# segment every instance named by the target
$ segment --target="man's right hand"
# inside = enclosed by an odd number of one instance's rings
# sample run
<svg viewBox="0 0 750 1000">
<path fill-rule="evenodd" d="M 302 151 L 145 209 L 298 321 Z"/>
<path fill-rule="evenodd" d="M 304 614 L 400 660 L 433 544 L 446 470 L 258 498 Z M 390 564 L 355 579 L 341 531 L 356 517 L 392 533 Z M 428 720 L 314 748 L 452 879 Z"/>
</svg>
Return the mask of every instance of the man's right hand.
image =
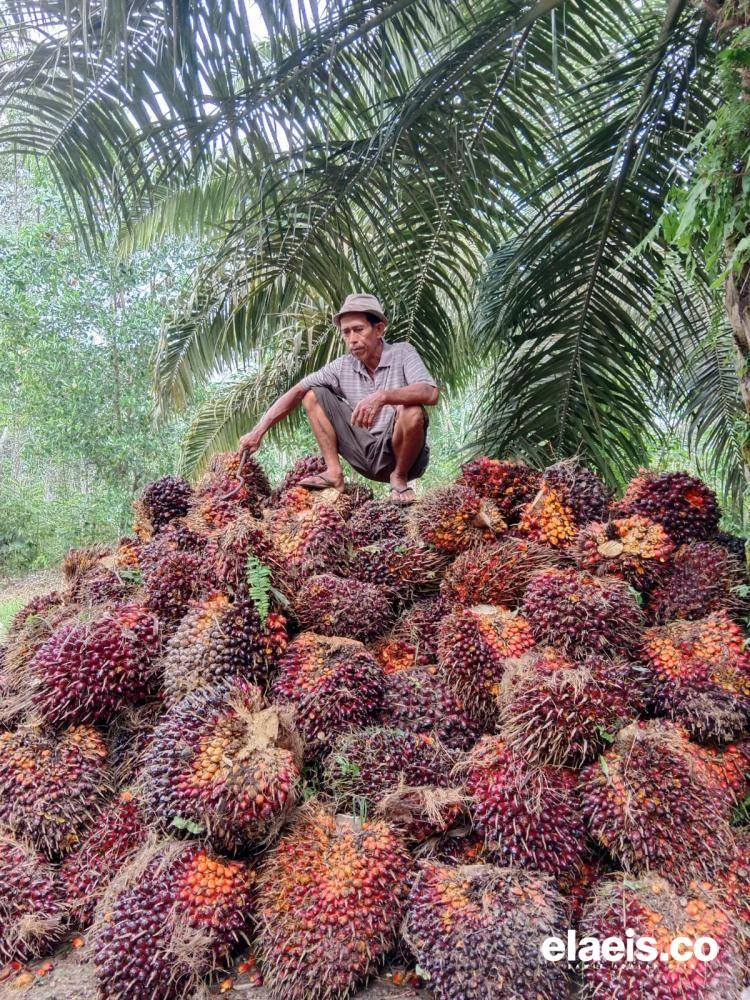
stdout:
<svg viewBox="0 0 750 1000">
<path fill-rule="evenodd" d="M 238 450 L 252 456 L 259 450 L 262 440 L 264 436 L 264 432 L 256 427 L 240 438 L 239 443 Z"/>
</svg>

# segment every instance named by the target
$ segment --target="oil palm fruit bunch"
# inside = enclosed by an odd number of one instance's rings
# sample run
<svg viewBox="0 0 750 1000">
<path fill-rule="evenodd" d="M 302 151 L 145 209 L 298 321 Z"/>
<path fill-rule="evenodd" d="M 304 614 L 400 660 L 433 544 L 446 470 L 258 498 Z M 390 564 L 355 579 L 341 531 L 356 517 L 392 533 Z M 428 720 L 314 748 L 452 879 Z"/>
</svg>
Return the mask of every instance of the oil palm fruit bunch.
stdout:
<svg viewBox="0 0 750 1000">
<path fill-rule="evenodd" d="M 44 599 L 34 599 L 18 612 L 10 624 L 5 651 L 4 672 L 6 683 L 6 697 L 0 713 L 5 724 L 25 707 L 27 690 L 28 665 L 36 653 L 57 629 L 74 616 L 77 610 L 76 606 L 63 601 L 52 600 L 55 595 L 45 595 Z M 17 705 L 17 699 L 8 697 L 13 693 L 22 695 L 22 705 Z"/>
<path fill-rule="evenodd" d="M 572 769 L 556 767 L 531 767 L 498 736 L 484 736 L 461 763 L 466 775 L 466 787 L 475 828 L 483 835 L 492 857 L 498 862 L 558 875 L 578 867 L 586 851 L 586 832 L 577 789 L 577 774 Z"/>
<path fill-rule="evenodd" d="M 148 749 L 141 778 L 148 807 L 169 832 L 179 830 L 206 835 L 224 850 L 235 851 L 272 838 L 297 800 L 303 748 L 289 712 L 274 707 L 266 708 L 259 688 L 236 679 L 221 687 L 192 692 L 170 710 L 156 728 Z"/>
<path fill-rule="evenodd" d="M 269 504 L 274 507 L 282 497 L 285 492 L 297 486 L 301 480 L 309 476 L 325 473 L 326 465 L 324 458 L 319 454 L 308 454 L 300 457 L 285 474 L 279 487 L 271 491 L 269 498 Z"/>
<path fill-rule="evenodd" d="M 8 627 L 6 639 L 9 643 L 22 631 L 30 619 L 46 615 L 51 611 L 59 608 L 64 604 L 65 598 L 63 594 L 58 591 L 51 592 L 33 597 L 14 614 Z"/>
<path fill-rule="evenodd" d="M 691 742 L 686 746 L 709 772 L 710 781 L 718 783 L 723 791 L 727 802 L 727 810 L 730 811 L 750 794 L 750 738 L 721 746 L 702 746 Z"/>
<path fill-rule="evenodd" d="M 307 752 L 312 755 L 326 749 L 338 734 L 374 723 L 382 702 L 386 677 L 374 656 L 359 642 L 343 638 L 327 637 L 308 632 L 298 635 L 290 644 L 279 664 L 278 674 L 272 684 L 271 691 L 274 702 L 296 708 L 296 723 L 305 740 Z"/>
<path fill-rule="evenodd" d="M 675 546 L 662 525 L 640 514 L 606 521 L 591 522 L 580 530 L 574 545 L 574 558 L 579 568 L 597 575 L 620 576 L 637 590 L 644 591 L 667 572 Z"/>
<path fill-rule="evenodd" d="M 479 728 L 468 715 L 463 706 L 450 687 L 437 673 L 436 669 L 416 666 L 387 676 L 379 718 L 381 725 L 390 725 L 412 732 L 434 737 L 443 746 L 465 751 L 476 742 L 480 734 Z"/>
<path fill-rule="evenodd" d="M 593 655 L 582 661 L 571 661 L 549 647 L 528 654 L 509 668 L 503 678 L 499 695 L 501 707 L 498 728 L 508 746 L 533 765 L 564 765 L 579 767 L 603 751 L 619 728 L 636 718 L 643 708 L 643 698 L 635 667 L 623 659 L 611 659 Z"/>
<path fill-rule="evenodd" d="M 568 993 L 564 964 L 545 961 L 540 952 L 540 941 L 551 935 L 562 936 L 565 924 L 563 901 L 550 876 L 487 864 L 450 866 L 428 861 L 423 864 L 410 892 L 403 931 L 406 942 L 416 958 L 419 967 L 428 975 L 430 991 L 439 1000 L 490 1000 L 558 1000 Z"/>
<path fill-rule="evenodd" d="M 385 500 L 371 500 L 354 510 L 347 523 L 347 531 L 350 543 L 355 547 L 361 547 L 396 538 L 401 538 L 406 534 L 407 526 L 406 511 L 403 507 Z"/>
<path fill-rule="evenodd" d="M 564 547 L 573 542 L 581 528 L 592 521 L 602 521 L 606 516 L 609 504 L 609 494 L 604 485 L 593 472 L 571 459 L 560 462 L 546 469 L 542 475 L 538 493 L 523 508 L 519 524 L 519 531 L 533 540 L 556 547 Z"/>
<path fill-rule="evenodd" d="M 695 755 L 684 733 L 676 726 L 663 720 L 632 723 L 618 732 L 611 746 L 603 756 L 585 767 L 581 773 L 581 792 L 584 812 L 591 834 L 626 870 L 639 874 L 653 870 L 680 884 L 696 873 L 710 877 L 725 859 L 731 839 L 728 823 L 725 791 Z"/>
<path fill-rule="evenodd" d="M 346 572 L 352 579 L 379 587 L 394 602 L 405 605 L 417 597 L 436 593 L 449 560 L 447 556 L 432 547 L 410 538 L 397 538 L 374 543 L 352 550 Z"/>
<path fill-rule="evenodd" d="M 530 622 L 520 614 L 503 608 L 481 605 L 476 607 L 458 609 L 443 619 L 438 630 L 438 664 L 440 673 L 473 720 L 481 725 L 490 725 L 497 718 L 497 697 L 501 680 L 509 659 L 521 656 L 534 646 L 534 638 Z"/>
<path fill-rule="evenodd" d="M 432 664 L 437 660 L 438 644 L 438 625 L 449 609 L 447 603 L 439 595 L 417 601 L 400 614 L 390 632 L 373 644 L 372 649 L 386 673 L 394 673 L 419 665 L 423 666 Z"/>
<path fill-rule="evenodd" d="M 747 582 L 747 576 L 742 562 L 716 542 L 705 541 L 682 544 L 676 552 L 669 568 L 648 594 L 645 607 L 649 619 L 658 625 L 678 619 L 693 620 L 723 609 L 735 616 L 746 608 L 746 603 L 739 595 L 739 588 Z"/>
<path fill-rule="evenodd" d="M 342 572 L 347 563 L 348 543 L 345 520 L 332 504 L 320 502 L 314 503 L 309 500 L 309 491 L 299 488 L 291 492 L 300 494 L 302 504 L 286 502 L 275 508 L 266 511 L 266 525 L 271 545 L 271 560 L 285 576 L 294 581 L 303 579 L 311 574 L 327 571 Z"/>
<path fill-rule="evenodd" d="M 517 607 L 535 572 L 557 566 L 560 561 L 559 555 L 555 550 L 524 538 L 508 537 L 497 541 L 485 543 L 458 556 L 448 568 L 441 584 L 441 593 L 448 604 L 457 604 L 470 607 L 476 605 L 500 605 L 508 607 Z"/>
<path fill-rule="evenodd" d="M 76 548 L 71 548 L 66 554 L 61 565 L 61 571 L 68 588 L 68 595 L 74 597 L 80 584 L 87 576 L 98 574 L 102 568 L 102 560 L 109 558 L 113 554 L 109 546 L 98 544 Z"/>
<path fill-rule="evenodd" d="M 302 629 L 311 629 L 322 635 L 345 637 L 367 642 L 386 631 L 393 622 L 394 614 L 388 598 L 378 586 L 328 573 L 321 573 L 302 581 L 295 596 L 294 613 Z"/>
<path fill-rule="evenodd" d="M 266 496 L 267 479 L 261 467 L 251 458 L 245 459 L 246 463 L 241 470 L 238 456 L 226 452 L 214 457 L 211 469 L 199 481 L 191 498 L 185 522 L 190 529 L 203 536 L 225 527 L 240 514 L 248 511 L 255 516 L 259 516 Z"/>
<path fill-rule="evenodd" d="M 633 591 L 625 581 L 614 577 L 599 577 L 574 569 L 552 569 L 541 571 L 534 576 L 526 591 L 521 607 L 524 616 L 530 623 L 537 642 L 554 646 L 572 658 L 584 658 L 591 653 L 610 655 L 626 653 L 634 648 L 640 639 L 643 622 L 643 616 Z"/>
<path fill-rule="evenodd" d="M 409 531 L 439 551 L 448 555 L 455 555 L 483 541 L 506 533 L 507 525 L 493 501 L 485 500 L 469 487 L 454 484 L 433 490 L 423 496 L 421 500 L 410 508 L 408 515 Z"/>
<path fill-rule="evenodd" d="M 403 840 L 387 823 L 340 815 L 314 801 L 299 812 L 295 823 L 270 853 L 260 872 L 257 905 L 257 941 L 265 986 L 273 1000 L 328 1000 L 348 996 L 373 973 L 395 945 L 409 888 L 411 861 Z"/>
<path fill-rule="evenodd" d="M 655 874 L 647 874 L 636 880 L 629 876 L 617 874 L 600 883 L 584 909 L 580 933 L 602 942 L 609 937 L 628 942 L 637 956 L 636 938 L 653 938 L 657 960 L 582 961 L 583 987 L 582 996 L 588 1000 L 603 997 L 626 997 L 635 1000 L 679 1000 L 706 1000 L 710 997 L 739 1000 L 742 982 L 738 932 L 735 923 L 723 908 L 716 894 L 707 883 L 694 883 L 682 894 L 667 880 Z M 719 946 L 718 955 L 711 961 L 702 961 L 691 955 L 684 961 L 670 957 L 670 947 L 677 938 L 686 937 L 693 941 L 705 936 L 713 938 Z"/>
<path fill-rule="evenodd" d="M 152 737 L 155 728 L 165 711 L 163 699 L 159 698 L 137 706 L 129 706 L 118 714 L 107 727 L 106 738 L 109 749 L 109 763 L 115 788 L 123 790 L 133 783 L 141 767 L 143 756 Z"/>
<path fill-rule="evenodd" d="M 97 984 L 101 995 L 126 1000 L 169 1000 L 193 996 L 200 979 L 226 963 L 231 954 L 249 935 L 254 874 L 244 862 L 219 858 L 202 846 L 169 843 L 144 849 L 115 880 L 97 912 L 92 941 Z"/>
<path fill-rule="evenodd" d="M 75 619 L 58 627 L 35 653 L 26 672 L 32 705 L 46 722 L 56 726 L 107 721 L 126 705 L 146 700 L 156 689 L 156 662 L 161 642 L 159 622 L 152 613 L 138 605 L 116 605 L 91 618 Z"/>
<path fill-rule="evenodd" d="M 140 495 L 134 502 L 134 531 L 140 540 L 147 542 L 170 522 L 187 514 L 190 500 L 193 492 L 189 483 L 179 476 L 166 475 L 145 486 Z"/>
<path fill-rule="evenodd" d="M 567 926 L 578 929 L 584 909 L 588 901 L 593 894 L 597 885 L 609 876 L 613 870 L 611 862 L 603 855 L 591 853 L 584 857 L 577 869 L 572 869 L 557 879 L 557 885 L 564 898 L 566 906 Z"/>
<path fill-rule="evenodd" d="M 539 489 L 541 473 L 520 462 L 516 463 L 484 457 L 480 457 L 462 465 L 457 482 L 461 485 L 469 487 L 482 497 L 492 500 L 508 523 L 516 522 L 524 505 L 533 499 Z"/>
<path fill-rule="evenodd" d="M 273 667 L 288 645 L 285 617 L 271 612 L 263 623 L 253 602 L 242 598 L 230 599 L 226 594 L 215 592 L 193 604 L 168 642 L 162 663 L 164 696 L 168 704 L 172 704 L 191 691 L 212 686 L 230 677 L 242 677 L 264 687 Z"/>
<path fill-rule="evenodd" d="M 19 841 L 0 835 L 0 963 L 4 964 L 13 961 L 25 963 L 51 952 L 63 937 L 66 930 L 67 911 L 60 883 L 53 866 L 37 852 Z"/>
<path fill-rule="evenodd" d="M 58 872 L 69 914 L 69 921 L 75 926 L 82 928 L 90 925 L 97 904 L 107 886 L 119 871 L 143 845 L 147 835 L 147 826 L 141 803 L 131 792 L 124 792 L 104 808 L 89 831 L 85 834 L 77 848 L 64 859 Z"/>
<path fill-rule="evenodd" d="M 657 708 L 687 727 L 691 734 L 700 739 L 732 740 L 743 734 L 750 716 L 750 657 L 745 650 L 743 630 L 722 609 L 696 621 L 677 621 L 647 629 L 643 637 L 641 658 L 651 671 L 654 685 L 654 698 Z"/>
<path fill-rule="evenodd" d="M 629 482 L 622 498 L 613 508 L 613 516 L 622 517 L 639 514 L 662 524 L 675 544 L 708 539 L 716 533 L 720 516 L 720 510 L 714 493 L 699 479 L 684 472 L 656 472 L 651 470 L 641 469 L 636 477 Z"/>
<path fill-rule="evenodd" d="M 88 726 L 75 726 L 55 735 L 27 726 L 10 733 L 0 733 L 0 825 L 18 838 L 28 842 L 53 861 L 74 849 L 105 803 L 110 790 L 110 777 L 107 766 L 107 747 L 100 733 Z"/>
<path fill-rule="evenodd" d="M 267 475 L 257 460 L 243 451 L 217 453 L 212 456 L 207 472 L 202 481 L 205 487 L 223 492 L 226 486 L 240 486 L 236 501 L 259 515 L 264 500 L 270 496 L 271 488 Z"/>
<path fill-rule="evenodd" d="M 140 558 L 145 546 L 138 537 L 134 536 L 121 536 L 112 552 L 113 568 L 118 572 L 125 571 L 132 574 L 138 574 L 140 570 Z"/>
<path fill-rule="evenodd" d="M 209 574 L 212 581 L 219 589 L 235 594 L 243 594 L 248 588 L 248 560 L 254 558 L 267 565 L 273 560 L 273 547 L 265 522 L 247 512 L 243 512 L 226 526 L 212 534 L 206 542 L 205 557 L 210 565 Z"/>
<path fill-rule="evenodd" d="M 167 627 L 174 627 L 186 613 L 192 601 L 199 597 L 205 585 L 205 566 L 201 555 L 193 552 L 167 549 L 161 552 L 158 557 L 143 567 L 143 579 L 142 597 L 145 607 L 154 612 Z"/>
<path fill-rule="evenodd" d="M 728 863 L 722 870 L 717 879 L 717 888 L 724 904 L 739 922 L 743 933 L 743 950 L 750 959 L 750 830 L 744 829 L 737 832 L 733 849 Z"/>
<path fill-rule="evenodd" d="M 103 569 L 99 572 L 85 577 L 80 583 L 76 591 L 75 600 L 80 606 L 110 605 L 114 603 L 126 603 L 134 600 L 137 592 L 136 582 L 127 574 L 108 569 Z"/>
</svg>

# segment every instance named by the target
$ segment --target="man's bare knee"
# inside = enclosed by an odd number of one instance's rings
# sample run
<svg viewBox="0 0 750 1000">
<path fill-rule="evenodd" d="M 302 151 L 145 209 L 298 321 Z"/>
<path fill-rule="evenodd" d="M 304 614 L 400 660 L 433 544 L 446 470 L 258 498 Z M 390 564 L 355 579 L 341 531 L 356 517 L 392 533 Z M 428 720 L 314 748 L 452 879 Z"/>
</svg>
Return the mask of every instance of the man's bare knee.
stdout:
<svg viewBox="0 0 750 1000">
<path fill-rule="evenodd" d="M 424 426 L 424 411 L 420 405 L 408 405 L 400 404 L 397 409 L 397 421 L 405 430 L 420 429 Z"/>
<path fill-rule="evenodd" d="M 312 389 L 308 389 L 302 399 L 303 405 L 308 412 L 312 408 L 319 405 L 315 391 Z"/>
</svg>

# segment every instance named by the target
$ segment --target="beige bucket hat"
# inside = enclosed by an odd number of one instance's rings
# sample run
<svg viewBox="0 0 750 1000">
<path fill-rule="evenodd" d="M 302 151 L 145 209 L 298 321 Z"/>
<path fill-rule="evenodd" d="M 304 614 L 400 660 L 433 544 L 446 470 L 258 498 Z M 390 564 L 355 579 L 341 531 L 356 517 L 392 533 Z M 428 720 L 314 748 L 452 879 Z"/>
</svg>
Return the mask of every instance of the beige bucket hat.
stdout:
<svg viewBox="0 0 750 1000">
<path fill-rule="evenodd" d="M 340 326 L 340 319 L 342 315 L 353 312 L 364 313 L 371 313 L 376 315 L 387 325 L 388 321 L 380 302 L 376 296 L 366 293 L 354 293 L 347 296 L 343 304 L 337 313 L 333 317 L 333 321 L 336 326 Z"/>
</svg>

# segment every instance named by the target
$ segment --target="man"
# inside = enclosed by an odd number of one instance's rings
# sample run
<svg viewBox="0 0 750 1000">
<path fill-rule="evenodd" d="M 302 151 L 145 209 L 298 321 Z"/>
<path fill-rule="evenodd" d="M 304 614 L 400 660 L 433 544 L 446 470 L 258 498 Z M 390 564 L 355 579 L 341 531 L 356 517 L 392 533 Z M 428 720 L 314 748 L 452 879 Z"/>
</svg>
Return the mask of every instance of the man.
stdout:
<svg viewBox="0 0 750 1000">
<path fill-rule="evenodd" d="M 321 474 L 303 479 L 299 485 L 309 489 L 343 488 L 344 482 L 341 458 L 345 458 L 355 470 L 372 480 L 390 483 L 390 501 L 400 505 L 412 504 L 416 498 L 408 482 L 423 475 L 429 460 L 429 448 L 426 442 L 428 418 L 424 407 L 438 402 L 438 388 L 414 347 L 402 342 L 390 344 L 383 339 L 388 320 L 377 298 L 369 294 L 351 294 L 333 318 L 349 352 L 300 381 L 273 404 L 252 430 L 241 438 L 240 447 L 252 454 L 257 451 L 266 432 L 302 402 L 325 462 L 325 469 Z"/>
</svg>

